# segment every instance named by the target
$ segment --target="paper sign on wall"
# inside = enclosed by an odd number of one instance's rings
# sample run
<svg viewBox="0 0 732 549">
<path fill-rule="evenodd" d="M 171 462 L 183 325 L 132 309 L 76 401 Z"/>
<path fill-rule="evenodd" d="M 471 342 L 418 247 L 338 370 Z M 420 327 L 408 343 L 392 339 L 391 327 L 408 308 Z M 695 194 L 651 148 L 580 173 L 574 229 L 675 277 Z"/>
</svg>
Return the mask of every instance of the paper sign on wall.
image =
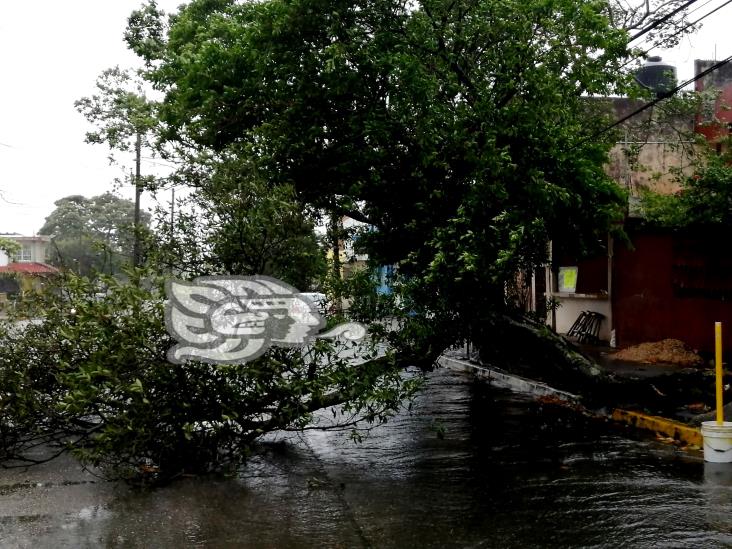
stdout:
<svg viewBox="0 0 732 549">
<path fill-rule="evenodd" d="M 576 290 L 578 271 L 578 267 L 560 267 L 558 275 L 558 291 L 561 292 L 574 293 Z"/>
</svg>

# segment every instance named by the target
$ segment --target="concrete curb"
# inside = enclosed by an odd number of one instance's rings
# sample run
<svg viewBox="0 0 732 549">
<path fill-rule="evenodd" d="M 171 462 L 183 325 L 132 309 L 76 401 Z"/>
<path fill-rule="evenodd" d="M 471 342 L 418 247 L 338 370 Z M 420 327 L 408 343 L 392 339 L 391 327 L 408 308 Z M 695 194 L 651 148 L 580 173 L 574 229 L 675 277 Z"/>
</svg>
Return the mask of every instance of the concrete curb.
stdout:
<svg viewBox="0 0 732 549">
<path fill-rule="evenodd" d="M 439 365 L 460 371 L 469 371 L 497 386 L 522 393 L 527 393 L 538 396 L 552 396 L 570 402 L 579 402 L 580 397 L 571 393 L 557 389 L 543 383 L 504 372 L 494 368 L 476 365 L 464 360 L 442 355 L 438 361 Z M 695 428 L 685 424 L 658 416 L 654 416 L 627 410 L 615 409 L 609 417 L 614 422 L 626 424 L 641 431 L 648 431 L 663 435 L 676 441 L 701 448 L 704 444 L 700 429 Z"/>
<path fill-rule="evenodd" d="M 693 445 L 700 448 L 704 445 L 701 430 L 685 424 L 658 416 L 652 416 L 638 412 L 619 409 L 614 409 L 611 416 L 612 420 L 620 423 L 624 423 L 641 430 L 652 431 L 689 445 Z"/>
<path fill-rule="evenodd" d="M 438 364 L 455 370 L 464 371 L 470 371 L 474 373 L 479 377 L 487 380 L 497 386 L 513 390 L 517 392 L 528 393 L 540 396 L 553 396 L 567 401 L 576 402 L 580 400 L 578 396 L 568 392 L 556 389 L 544 383 L 507 373 L 497 369 L 473 364 L 467 361 L 442 355 L 438 360 Z"/>
</svg>

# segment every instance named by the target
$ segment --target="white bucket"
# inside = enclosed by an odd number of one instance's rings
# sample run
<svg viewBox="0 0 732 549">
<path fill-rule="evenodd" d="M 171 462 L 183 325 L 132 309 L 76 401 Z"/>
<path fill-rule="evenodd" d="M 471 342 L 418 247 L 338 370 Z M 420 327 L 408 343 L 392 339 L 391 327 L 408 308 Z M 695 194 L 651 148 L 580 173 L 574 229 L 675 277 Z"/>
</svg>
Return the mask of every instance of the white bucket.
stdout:
<svg viewBox="0 0 732 549">
<path fill-rule="evenodd" d="M 728 463 L 732 462 L 732 422 L 724 421 L 721 425 L 715 421 L 707 421 L 702 423 L 701 430 L 703 438 L 704 460 L 708 462 L 719 463 Z"/>
</svg>

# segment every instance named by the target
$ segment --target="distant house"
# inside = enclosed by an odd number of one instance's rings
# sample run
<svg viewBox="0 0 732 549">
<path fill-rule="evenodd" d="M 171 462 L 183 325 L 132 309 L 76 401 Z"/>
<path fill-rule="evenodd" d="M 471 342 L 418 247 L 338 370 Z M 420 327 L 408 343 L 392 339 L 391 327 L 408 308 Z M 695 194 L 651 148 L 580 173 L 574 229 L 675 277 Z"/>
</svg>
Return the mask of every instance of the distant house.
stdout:
<svg viewBox="0 0 732 549">
<path fill-rule="evenodd" d="M 339 251 L 340 273 L 342 278 L 346 279 L 366 267 L 368 259 L 368 255 L 357 252 L 355 248 L 359 235 L 359 231 L 363 230 L 368 226 L 347 216 L 340 217 L 340 228 L 347 236 L 343 237 L 339 239 Z M 333 262 L 333 250 L 329 247 L 326 253 L 327 261 Z"/>
<path fill-rule="evenodd" d="M 374 229 L 365 223 L 353 219 L 344 215 L 341 219 L 341 227 L 347 236 L 341 239 L 339 245 L 339 252 L 342 278 L 346 279 L 367 268 L 369 259 L 369 255 L 358 251 L 358 241 L 365 232 Z M 393 291 L 392 280 L 397 268 L 392 265 L 382 265 L 375 267 L 375 277 L 377 293 L 383 295 L 390 295 Z M 327 259 L 332 262 L 333 254 L 332 249 L 327 251 Z"/>
<path fill-rule="evenodd" d="M 59 273 L 58 269 L 46 263 L 48 248 L 50 241 L 50 236 L 25 236 L 15 233 L 0 233 L 0 237 L 16 242 L 20 247 L 17 253 L 10 258 L 6 252 L 0 251 L 0 295 L 0 300 L 6 299 L 8 295 L 21 294 L 28 291 L 40 289 L 46 278 Z"/>
<path fill-rule="evenodd" d="M 360 230 L 364 230 L 367 226 L 363 223 L 346 216 L 342 216 L 342 225 L 343 229 L 352 233 L 349 237 L 341 241 L 341 255 L 342 277 L 347 278 L 356 272 L 365 268 L 367 264 L 368 258 L 367 254 L 357 253 L 356 248 Z"/>
</svg>

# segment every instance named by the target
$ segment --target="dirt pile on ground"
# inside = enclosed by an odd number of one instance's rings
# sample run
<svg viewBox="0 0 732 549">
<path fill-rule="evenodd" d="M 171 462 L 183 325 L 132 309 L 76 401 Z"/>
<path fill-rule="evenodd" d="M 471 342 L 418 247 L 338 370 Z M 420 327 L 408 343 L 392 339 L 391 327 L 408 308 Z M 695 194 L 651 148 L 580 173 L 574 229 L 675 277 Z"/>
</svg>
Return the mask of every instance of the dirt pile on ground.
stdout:
<svg viewBox="0 0 732 549">
<path fill-rule="evenodd" d="M 700 366 L 704 365 L 704 361 L 697 353 L 692 350 L 681 341 L 673 339 L 666 339 L 661 341 L 644 343 L 621 350 L 611 356 L 612 359 L 632 362 L 651 363 L 662 363 L 686 366 Z"/>
</svg>

